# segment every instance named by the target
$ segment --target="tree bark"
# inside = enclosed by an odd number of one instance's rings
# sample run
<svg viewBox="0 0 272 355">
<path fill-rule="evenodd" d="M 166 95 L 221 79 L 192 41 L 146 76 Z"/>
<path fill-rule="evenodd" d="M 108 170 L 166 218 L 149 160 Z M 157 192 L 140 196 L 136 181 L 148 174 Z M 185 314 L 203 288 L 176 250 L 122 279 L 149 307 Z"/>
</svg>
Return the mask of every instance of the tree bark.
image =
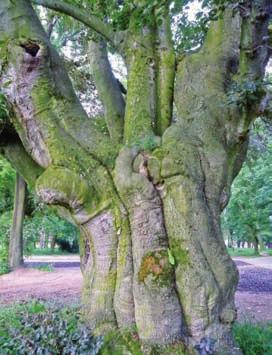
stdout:
<svg viewBox="0 0 272 355">
<path fill-rule="evenodd" d="M 14 203 L 13 218 L 10 236 L 9 245 L 9 266 L 11 270 L 13 270 L 19 267 L 23 264 L 23 227 L 25 204 L 26 184 L 23 178 L 16 172 L 15 194 L 14 199 Z"/>
<path fill-rule="evenodd" d="M 260 251 L 263 251 L 265 249 L 264 244 L 263 238 L 260 234 L 259 232 L 257 235 L 258 242 L 260 247 Z"/>
<path fill-rule="evenodd" d="M 3 140 L 3 151 L 17 170 L 36 188 L 36 192 L 45 203 L 58 206 L 64 216 L 78 226 L 81 232 L 80 248 L 82 273 L 84 278 L 83 297 L 85 319 L 95 332 L 104 333 L 115 327 L 136 329 L 142 342 L 151 346 L 183 343 L 192 354 L 234 354 L 239 352 L 233 341 L 231 330 L 236 317 L 234 295 L 238 280 L 238 272 L 227 251 L 221 232 L 220 215 L 229 200 L 231 183 L 240 170 L 246 154 L 249 128 L 257 114 L 264 92 L 257 87 L 254 99 L 250 99 L 245 91 L 242 98 L 233 93 L 233 87 L 243 88 L 245 82 L 258 82 L 263 76 L 268 57 L 268 23 L 272 7 L 269 1 L 248 2 L 239 10 L 227 6 L 223 16 L 211 24 L 204 45 L 198 52 L 186 56 L 177 64 L 169 31 L 169 10 L 165 4 L 164 21 L 158 21 L 156 10 L 144 27 L 138 25 L 137 11 L 133 12 L 129 20 L 129 28 L 123 38 L 122 50 L 128 69 L 128 89 L 125 103 L 114 80 L 103 48 L 92 47 L 89 53 L 96 75 L 102 100 L 107 109 L 108 134 L 102 134 L 87 116 L 74 93 L 70 80 L 28 0 L 2 0 L 0 4 L 0 33 L 6 33 L 0 45 L 2 56 L 0 56 L 0 84 L 12 110 L 10 122 L 16 134 L 8 140 Z M 173 95 L 178 114 L 177 122 L 172 124 Z M 63 2 L 35 1 L 56 6 L 60 10 Z M 106 70 L 100 78 L 98 73 L 106 66 Z M 143 2 L 135 0 L 135 7 Z M 108 85 L 110 96 L 105 96 Z"/>
<path fill-rule="evenodd" d="M 255 236 L 254 234 L 253 239 L 253 243 L 254 251 L 255 255 L 259 255 L 259 240 L 256 234 Z"/>
<path fill-rule="evenodd" d="M 101 41 L 96 42 L 94 41 L 89 41 L 89 55 L 88 55 L 96 87 L 98 91 L 98 94 L 105 108 L 105 118 L 111 139 L 117 143 L 121 143 L 123 134 L 123 124 L 125 104 L 119 85 L 113 74 L 109 61 L 105 42 Z"/>
</svg>

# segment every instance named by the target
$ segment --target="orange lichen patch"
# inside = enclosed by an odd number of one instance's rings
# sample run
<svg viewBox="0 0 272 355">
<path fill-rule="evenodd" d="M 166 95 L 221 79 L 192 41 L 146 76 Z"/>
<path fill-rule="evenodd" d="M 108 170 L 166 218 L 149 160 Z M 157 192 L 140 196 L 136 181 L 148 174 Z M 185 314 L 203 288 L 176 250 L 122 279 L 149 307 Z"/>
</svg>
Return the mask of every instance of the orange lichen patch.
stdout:
<svg viewBox="0 0 272 355">
<path fill-rule="evenodd" d="M 160 251 L 156 251 L 155 253 L 150 253 L 144 257 L 138 274 L 138 278 L 140 282 L 144 282 L 147 276 L 152 275 L 154 280 L 155 281 L 159 281 L 159 283 L 164 280 L 171 279 L 170 274 L 172 268 L 168 261 L 167 254 L 168 253 L 164 250 Z"/>
</svg>

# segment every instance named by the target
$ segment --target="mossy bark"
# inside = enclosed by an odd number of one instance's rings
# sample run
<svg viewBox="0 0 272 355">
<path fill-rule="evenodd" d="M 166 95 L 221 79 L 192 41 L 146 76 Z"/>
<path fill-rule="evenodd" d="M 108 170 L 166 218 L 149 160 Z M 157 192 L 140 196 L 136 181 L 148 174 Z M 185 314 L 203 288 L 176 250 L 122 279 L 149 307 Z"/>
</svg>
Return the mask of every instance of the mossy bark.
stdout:
<svg viewBox="0 0 272 355">
<path fill-rule="evenodd" d="M 268 57 L 267 27 L 271 9 L 265 1 L 253 1 L 246 14 L 227 7 L 222 18 L 212 23 L 203 47 L 196 53 L 184 58 L 177 66 L 169 33 L 168 9 L 165 5 L 163 22 L 157 20 L 156 11 L 144 27 L 139 27 L 137 18 L 131 17 L 128 31 L 123 37 L 122 52 L 128 67 L 128 84 L 126 101 L 118 90 L 112 97 L 116 84 L 103 48 L 92 46 L 89 55 L 94 57 L 92 62 L 107 117 L 108 135 L 101 134 L 80 105 L 61 61 L 48 39 L 28 0 L 3 0 L 0 4 L 0 33 L 4 34 L 0 46 L 0 86 L 12 110 L 9 129 L 13 132 L 3 139 L 6 128 L 1 133 L 2 151 L 27 181 L 35 186 L 37 193 L 44 202 L 58 207 L 66 217 L 78 226 L 81 232 L 81 267 L 84 278 L 83 297 L 85 320 L 98 332 L 103 333 L 115 327 L 136 329 L 143 343 L 161 345 L 183 342 L 191 353 L 239 354 L 233 343 L 231 328 L 236 316 L 234 294 L 238 279 L 237 270 L 226 250 L 220 227 L 220 213 L 229 200 L 231 182 L 239 171 L 245 158 L 250 125 L 258 113 L 258 107 L 263 97 L 263 90 L 257 90 L 254 100 L 229 100 L 232 84 L 242 85 L 245 80 L 255 81 L 263 77 Z M 177 122 L 172 124 L 173 93 L 178 114 Z M 262 45 L 255 49 L 255 40 L 261 39 Z M 107 68 L 104 76 L 98 77 L 105 64 Z M 108 97 L 106 90 L 108 79 L 110 83 Z"/>
</svg>

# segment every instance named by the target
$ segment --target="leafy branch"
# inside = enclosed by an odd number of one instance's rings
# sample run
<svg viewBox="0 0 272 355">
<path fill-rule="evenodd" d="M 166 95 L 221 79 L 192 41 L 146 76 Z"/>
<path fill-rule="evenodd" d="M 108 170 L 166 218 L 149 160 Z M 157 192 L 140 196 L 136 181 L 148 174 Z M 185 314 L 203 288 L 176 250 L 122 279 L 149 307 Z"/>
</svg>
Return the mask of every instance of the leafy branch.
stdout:
<svg viewBox="0 0 272 355">
<path fill-rule="evenodd" d="M 77 5 L 68 4 L 62 1 L 56 0 L 31 0 L 34 4 L 43 6 L 45 7 L 70 16 L 86 25 L 86 26 L 90 28 L 104 37 L 108 41 L 113 45 L 116 46 L 115 36 L 116 34 L 111 26 L 101 20 L 96 16 L 87 12 L 84 8 L 81 8 Z"/>
</svg>

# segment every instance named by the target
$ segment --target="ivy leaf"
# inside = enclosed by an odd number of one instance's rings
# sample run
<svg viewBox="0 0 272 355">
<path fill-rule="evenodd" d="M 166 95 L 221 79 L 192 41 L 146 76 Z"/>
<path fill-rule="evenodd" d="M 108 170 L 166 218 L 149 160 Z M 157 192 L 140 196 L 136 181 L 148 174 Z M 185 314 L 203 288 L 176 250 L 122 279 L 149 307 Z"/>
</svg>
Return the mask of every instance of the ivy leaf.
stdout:
<svg viewBox="0 0 272 355">
<path fill-rule="evenodd" d="M 167 250 L 169 263 L 174 266 L 175 264 L 175 259 L 172 253 L 171 254 L 171 250 L 168 248 Z"/>
</svg>

